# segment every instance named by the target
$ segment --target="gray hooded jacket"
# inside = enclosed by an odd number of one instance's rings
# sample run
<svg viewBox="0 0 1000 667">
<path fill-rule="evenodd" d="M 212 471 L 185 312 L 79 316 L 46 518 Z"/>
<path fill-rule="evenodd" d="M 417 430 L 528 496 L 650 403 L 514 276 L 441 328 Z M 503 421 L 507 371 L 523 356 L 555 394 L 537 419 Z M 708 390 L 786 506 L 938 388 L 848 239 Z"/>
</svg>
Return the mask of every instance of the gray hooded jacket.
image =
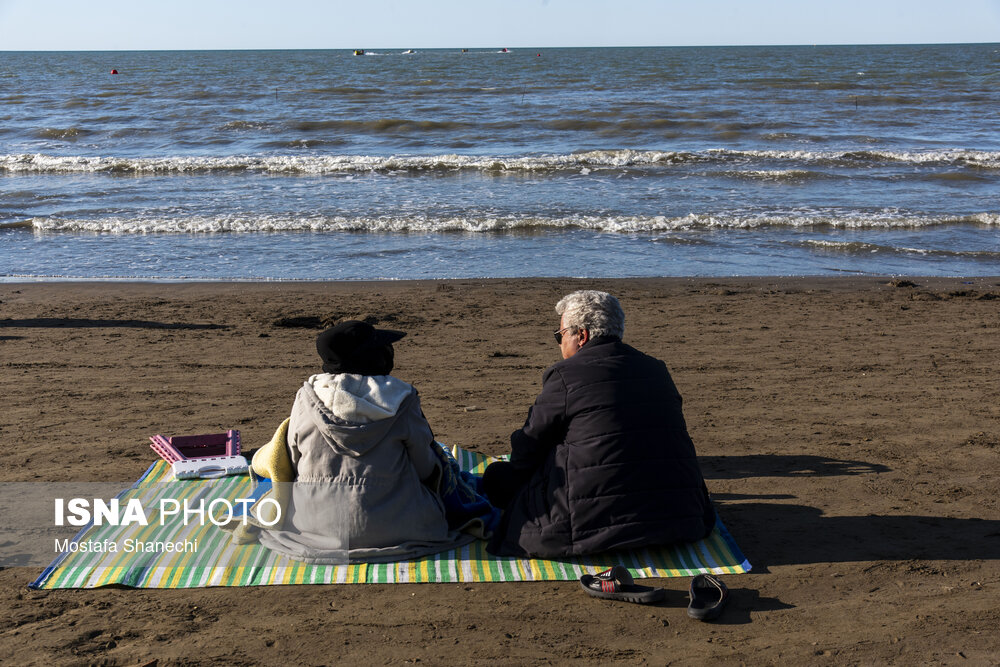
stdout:
<svg viewBox="0 0 1000 667">
<path fill-rule="evenodd" d="M 422 413 L 416 388 L 390 375 L 321 374 L 310 377 L 298 391 L 290 417 L 287 441 L 291 460 L 296 472 L 290 511 L 280 531 L 264 530 L 259 537 L 262 544 L 296 559 L 314 563 L 379 562 L 413 559 L 470 542 L 474 537 L 449 529 L 439 491 L 441 472 L 439 460 L 431 448 L 438 446 Z"/>
</svg>

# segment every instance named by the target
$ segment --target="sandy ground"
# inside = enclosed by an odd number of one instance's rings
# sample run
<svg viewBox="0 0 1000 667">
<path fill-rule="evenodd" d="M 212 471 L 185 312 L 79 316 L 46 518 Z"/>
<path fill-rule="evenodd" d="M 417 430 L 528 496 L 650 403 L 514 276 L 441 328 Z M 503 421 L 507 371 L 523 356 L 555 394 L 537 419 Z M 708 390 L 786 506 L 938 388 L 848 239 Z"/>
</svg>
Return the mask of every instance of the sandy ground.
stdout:
<svg viewBox="0 0 1000 667">
<path fill-rule="evenodd" d="M 288 411 L 296 389 L 318 366 L 313 340 L 322 325 L 352 316 L 411 332 L 397 347 L 396 376 L 416 384 L 438 440 L 493 454 L 506 452 L 508 433 L 521 425 L 546 366 L 556 361 L 554 301 L 573 288 L 594 287 L 618 294 L 627 312 L 626 341 L 666 361 L 685 400 L 686 417 L 720 513 L 754 567 L 752 574 L 726 577 L 733 598 L 721 620 L 702 624 L 685 616 L 687 579 L 659 580 L 669 593 L 662 605 L 648 607 L 590 599 L 572 582 L 471 585 L 302 586 L 164 591 L 120 589 L 34 591 L 27 588 L 41 568 L 11 567 L 0 573 L 0 661 L 11 664 L 434 664 L 702 664 L 987 664 L 1000 662 L 1000 515 L 997 497 L 1000 445 L 1000 279 L 852 279 L 601 280 L 533 280 L 296 284 L 0 284 L 0 478 L 4 481 L 134 481 L 154 459 L 147 436 L 241 429 L 246 450 L 262 446 Z"/>
</svg>

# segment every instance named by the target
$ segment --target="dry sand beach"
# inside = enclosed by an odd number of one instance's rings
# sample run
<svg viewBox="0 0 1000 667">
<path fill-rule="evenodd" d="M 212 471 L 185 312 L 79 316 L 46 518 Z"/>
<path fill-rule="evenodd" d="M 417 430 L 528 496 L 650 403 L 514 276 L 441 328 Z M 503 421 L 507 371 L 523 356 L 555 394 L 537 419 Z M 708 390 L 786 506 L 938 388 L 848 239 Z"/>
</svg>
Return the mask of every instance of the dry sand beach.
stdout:
<svg viewBox="0 0 1000 667">
<path fill-rule="evenodd" d="M 666 361 L 685 400 L 686 417 L 719 512 L 754 568 L 748 575 L 728 576 L 732 600 L 719 622 L 701 624 L 685 616 L 687 578 L 656 580 L 669 591 L 666 603 L 647 607 L 586 597 L 576 582 L 294 586 L 181 590 L 29 590 L 41 568 L 14 567 L 0 571 L 0 661 L 9 664 L 433 664 L 901 664 L 994 664 L 1000 661 L 1000 511 L 996 494 L 1000 452 L 1000 279 L 763 279 L 501 280 L 365 283 L 201 284 L 47 283 L 0 284 L 0 480 L 12 481 L 135 481 L 153 460 L 148 435 L 205 433 L 238 427 L 248 451 L 267 443 L 304 378 L 318 369 L 313 339 L 323 325 L 347 318 L 368 318 L 410 334 L 396 346 L 396 375 L 418 386 L 426 414 L 440 441 L 491 454 L 505 453 L 509 432 L 520 426 L 547 366 L 556 361 L 554 302 L 571 289 L 595 287 L 619 295 L 627 315 L 626 341 Z"/>
</svg>

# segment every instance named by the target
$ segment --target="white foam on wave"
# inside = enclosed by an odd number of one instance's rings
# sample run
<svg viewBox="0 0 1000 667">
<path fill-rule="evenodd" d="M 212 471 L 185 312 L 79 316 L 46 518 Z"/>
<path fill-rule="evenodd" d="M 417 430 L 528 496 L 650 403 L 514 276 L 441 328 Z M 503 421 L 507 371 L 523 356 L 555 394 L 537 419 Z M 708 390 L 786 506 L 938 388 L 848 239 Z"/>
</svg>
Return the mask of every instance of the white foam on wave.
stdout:
<svg viewBox="0 0 1000 667">
<path fill-rule="evenodd" d="M 75 156 L 52 156 L 36 154 L 0 155 L 0 171 L 15 172 L 125 172 L 143 174 L 225 171 L 239 171 L 312 174 L 346 172 L 445 170 L 510 171 L 533 171 L 559 169 L 610 168 L 693 161 L 698 158 L 693 154 L 673 152 L 620 150 L 616 151 L 594 151 L 561 155 L 533 156 L 474 156 L 451 154 L 428 156 L 378 156 L 356 155 L 306 156 L 246 156 L 135 158 Z"/>
<path fill-rule="evenodd" d="M 737 158 L 771 160 L 826 164 L 834 163 L 841 164 L 904 163 L 918 165 L 954 165 L 993 169 L 1000 169 L 1000 151 L 990 151 L 959 149 L 916 151 L 900 151 L 864 149 L 849 151 L 764 150 L 750 150 L 710 149 L 706 152 L 722 158 Z"/>
<path fill-rule="evenodd" d="M 855 166 L 883 163 L 902 163 L 927 166 L 948 165 L 986 169 L 1000 169 L 1000 151 L 947 150 L 931 151 L 745 151 L 725 149 L 711 149 L 704 151 L 652 151 L 617 149 L 545 155 L 497 156 L 447 154 L 437 155 L 404 155 L 382 156 L 356 155 L 296 156 L 292 155 L 203 157 L 183 156 L 140 158 L 89 156 L 55 156 L 39 154 L 18 154 L 0 155 L 0 172 L 70 173 L 122 173 L 145 175 L 230 171 L 284 174 L 328 174 L 333 173 L 442 171 L 531 172 L 666 167 L 690 163 L 753 164 L 764 161 L 794 163 L 783 170 L 800 170 L 811 165 Z M 771 173 L 783 173 L 781 168 Z"/>
<path fill-rule="evenodd" d="M 822 216 L 818 215 L 722 215 L 692 214 L 679 217 L 657 216 L 577 216 L 555 217 L 525 216 L 470 216 L 434 217 L 417 215 L 359 217 L 341 216 L 247 216 L 243 215 L 140 218 L 130 217 L 109 217 L 92 219 L 33 218 L 30 227 L 37 232 L 82 232 L 116 234 L 171 234 L 314 232 L 362 232 L 366 233 L 445 232 L 495 233 L 552 229 L 580 229 L 610 233 L 660 233 L 706 229 L 743 229 L 828 227 L 851 229 L 869 229 L 918 228 L 950 224 L 974 224 L 1000 227 L 1000 214 L 988 213 L 957 217 L 939 216 L 917 217 L 883 213 L 875 215 Z"/>
</svg>

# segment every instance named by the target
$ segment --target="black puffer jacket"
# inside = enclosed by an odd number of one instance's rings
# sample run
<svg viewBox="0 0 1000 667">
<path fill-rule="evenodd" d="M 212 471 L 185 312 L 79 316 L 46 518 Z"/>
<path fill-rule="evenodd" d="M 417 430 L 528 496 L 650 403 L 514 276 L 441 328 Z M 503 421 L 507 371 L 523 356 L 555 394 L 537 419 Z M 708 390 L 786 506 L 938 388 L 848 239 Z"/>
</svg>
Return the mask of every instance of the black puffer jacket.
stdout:
<svg viewBox="0 0 1000 667">
<path fill-rule="evenodd" d="M 615 549 L 693 541 L 706 536 L 714 524 L 715 515 L 682 414 L 681 398 L 664 363 L 637 350 L 615 338 L 594 338 L 573 356 L 545 370 L 542 389 L 523 427 L 511 435 L 511 464 L 523 472 L 534 470 L 525 487 L 514 497 L 488 547 L 492 554 L 553 557 L 587 554 Z"/>
</svg>

